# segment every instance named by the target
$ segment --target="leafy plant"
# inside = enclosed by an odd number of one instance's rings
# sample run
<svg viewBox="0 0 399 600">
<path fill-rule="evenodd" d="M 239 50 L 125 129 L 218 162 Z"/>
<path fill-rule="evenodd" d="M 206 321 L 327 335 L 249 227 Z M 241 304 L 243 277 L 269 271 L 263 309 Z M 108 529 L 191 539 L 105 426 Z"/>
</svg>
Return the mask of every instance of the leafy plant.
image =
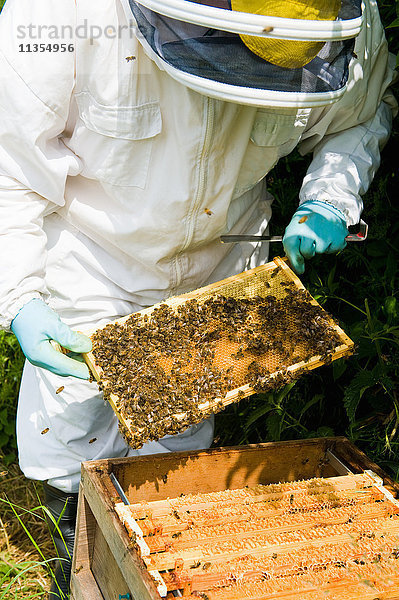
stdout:
<svg viewBox="0 0 399 600">
<path fill-rule="evenodd" d="M 380 5 L 380 11 L 382 15 L 384 21 L 386 25 L 386 33 L 389 44 L 392 52 L 396 52 L 396 65 L 399 66 L 399 55 L 397 35 L 397 28 L 399 28 L 399 0 L 394 3 L 385 3 L 385 2 Z"/>
<path fill-rule="evenodd" d="M 24 358 L 16 338 L 11 334 L 0 330 L 0 440 L 0 453 L 3 457 L 2 460 L 6 465 L 14 461 L 16 457 L 15 419 L 18 393 Z"/>
</svg>

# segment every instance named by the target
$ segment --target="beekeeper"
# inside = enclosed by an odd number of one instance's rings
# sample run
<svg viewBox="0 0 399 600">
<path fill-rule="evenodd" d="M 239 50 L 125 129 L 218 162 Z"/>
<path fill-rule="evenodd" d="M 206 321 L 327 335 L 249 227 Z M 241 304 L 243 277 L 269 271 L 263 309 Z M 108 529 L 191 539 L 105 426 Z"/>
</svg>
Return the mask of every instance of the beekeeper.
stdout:
<svg viewBox="0 0 399 600">
<path fill-rule="evenodd" d="M 238 0 L 190 1 L 184 0 L 63 0 L 8 0 L 0 17 L 1 81 L 0 87 L 1 327 L 14 331 L 26 356 L 18 407 L 17 428 L 20 466 L 27 477 L 46 481 L 48 500 L 76 502 L 82 460 L 210 447 L 214 423 L 209 419 L 182 434 L 146 444 L 140 451 L 129 450 L 117 429 L 116 418 L 94 383 L 87 382 L 89 372 L 83 363 L 55 352 L 48 340 L 53 339 L 76 353 L 90 350 L 90 339 L 71 330 L 88 330 L 162 300 L 253 267 L 267 260 L 267 245 L 221 245 L 221 233 L 263 233 L 271 216 L 271 198 L 265 188 L 265 177 L 280 158 L 299 146 L 301 153 L 313 152 L 313 160 L 299 192 L 299 206 L 285 232 L 284 247 L 294 269 L 303 273 L 304 261 L 315 254 L 343 249 L 348 226 L 358 223 L 362 208 L 361 196 L 367 190 L 380 160 L 380 150 L 389 135 L 394 101 L 387 90 L 393 73 L 375 1 L 350 0 Z"/>
</svg>

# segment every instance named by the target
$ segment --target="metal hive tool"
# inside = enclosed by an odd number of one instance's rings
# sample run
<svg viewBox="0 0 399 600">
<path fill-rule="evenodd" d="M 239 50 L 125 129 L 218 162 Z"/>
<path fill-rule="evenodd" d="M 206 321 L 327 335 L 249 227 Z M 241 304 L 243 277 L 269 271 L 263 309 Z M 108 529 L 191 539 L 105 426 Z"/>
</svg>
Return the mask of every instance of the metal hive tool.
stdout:
<svg viewBox="0 0 399 600">
<path fill-rule="evenodd" d="M 300 296 L 303 307 L 316 306 L 320 314 L 316 319 L 326 319 L 324 326 L 330 331 L 332 342 L 328 352 L 310 333 L 308 341 L 300 341 L 296 335 L 301 319 L 297 322 L 287 314 L 286 321 L 280 323 L 272 349 L 264 351 L 242 351 L 243 345 L 232 336 L 227 334 L 222 323 L 217 338 L 197 348 L 189 339 L 185 347 L 170 353 L 168 338 L 164 342 L 164 350 L 153 352 L 150 347 L 146 349 L 145 335 L 135 342 L 136 353 L 145 350 L 145 356 L 150 357 L 154 368 L 153 378 L 159 387 L 161 397 L 164 389 L 173 387 L 173 375 L 177 370 L 179 381 L 190 380 L 191 389 L 184 388 L 184 398 L 177 398 L 171 409 L 165 413 L 159 401 L 159 410 L 148 410 L 148 416 L 151 426 L 137 420 L 131 408 L 130 399 L 117 394 L 94 352 L 84 356 L 95 378 L 99 382 L 119 420 L 122 432 L 132 446 L 139 447 L 150 439 L 156 439 L 168 433 L 175 433 L 222 409 L 227 405 L 251 394 L 260 389 L 271 389 L 300 376 L 303 371 L 313 369 L 329 361 L 349 355 L 353 348 L 353 343 L 348 337 L 307 292 L 299 279 L 282 259 L 277 258 L 270 263 L 189 293 L 169 299 L 162 303 L 135 313 L 136 324 L 138 319 L 142 329 L 150 332 L 158 316 L 166 306 L 178 313 L 180 308 L 192 306 L 194 300 L 198 306 L 205 306 L 213 299 L 223 298 L 244 299 L 266 299 L 273 296 L 277 304 L 294 293 Z M 92 333 L 92 339 L 105 340 L 108 331 L 114 335 L 117 327 L 123 339 L 128 333 L 130 315 Z M 213 383 L 219 376 L 221 372 L 217 396 L 204 399 L 201 393 L 213 378 Z M 130 376 L 128 359 L 124 366 L 114 356 L 112 369 Z M 137 377 L 130 393 L 136 403 L 144 385 Z M 251 313 L 247 319 L 248 327 L 263 327 L 259 315 Z M 212 347 L 212 357 L 208 363 L 200 358 L 201 352 L 207 351 L 207 346 Z M 254 385 L 254 381 L 265 381 L 265 385 Z M 309 355 L 309 343 L 316 349 Z M 182 355 L 191 357 L 181 364 Z"/>
</svg>

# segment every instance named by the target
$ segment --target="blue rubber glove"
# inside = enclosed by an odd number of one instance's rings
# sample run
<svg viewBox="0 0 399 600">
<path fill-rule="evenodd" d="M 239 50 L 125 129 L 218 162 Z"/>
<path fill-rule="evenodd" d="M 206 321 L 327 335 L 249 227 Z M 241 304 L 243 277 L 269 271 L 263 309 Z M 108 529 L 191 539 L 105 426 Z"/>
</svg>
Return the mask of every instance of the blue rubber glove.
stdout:
<svg viewBox="0 0 399 600">
<path fill-rule="evenodd" d="M 311 200 L 303 203 L 295 213 L 285 231 L 283 242 L 285 252 L 295 272 L 301 274 L 305 271 L 304 259 L 311 259 L 315 254 L 328 253 L 335 253 L 346 247 L 345 237 L 349 234 L 343 214 L 336 208 L 324 202 L 317 200 Z"/>
<path fill-rule="evenodd" d="M 58 375 L 65 376 L 72 376 L 82 379 L 89 379 L 89 371 L 86 364 L 68 357 L 54 349 L 49 340 L 54 340 L 67 349 L 77 353 L 89 352 L 92 347 L 91 339 L 86 336 L 72 331 L 66 324 L 62 322 L 58 315 L 40 299 L 33 299 L 23 306 L 11 324 L 11 329 L 17 338 L 26 357 L 33 365 L 44 368 Z"/>
</svg>

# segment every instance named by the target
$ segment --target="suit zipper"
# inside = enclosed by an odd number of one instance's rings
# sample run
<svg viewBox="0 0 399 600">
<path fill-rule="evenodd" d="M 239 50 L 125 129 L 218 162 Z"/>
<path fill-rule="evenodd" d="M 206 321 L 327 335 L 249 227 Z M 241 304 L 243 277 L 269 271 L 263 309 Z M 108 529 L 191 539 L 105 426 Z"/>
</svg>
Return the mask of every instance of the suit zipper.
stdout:
<svg viewBox="0 0 399 600">
<path fill-rule="evenodd" d="M 208 174 L 209 154 L 210 147 L 213 139 L 214 133 L 215 109 L 215 99 L 207 97 L 205 108 L 206 118 L 206 124 L 199 164 L 199 171 L 197 191 L 195 197 L 192 207 L 188 216 L 188 227 L 184 244 L 175 259 L 175 265 L 176 281 L 174 289 L 178 288 L 183 278 L 183 269 L 180 260 L 181 256 L 190 244 L 193 237 L 195 222 L 195 217 L 203 201 L 204 194 L 206 190 Z"/>
</svg>

